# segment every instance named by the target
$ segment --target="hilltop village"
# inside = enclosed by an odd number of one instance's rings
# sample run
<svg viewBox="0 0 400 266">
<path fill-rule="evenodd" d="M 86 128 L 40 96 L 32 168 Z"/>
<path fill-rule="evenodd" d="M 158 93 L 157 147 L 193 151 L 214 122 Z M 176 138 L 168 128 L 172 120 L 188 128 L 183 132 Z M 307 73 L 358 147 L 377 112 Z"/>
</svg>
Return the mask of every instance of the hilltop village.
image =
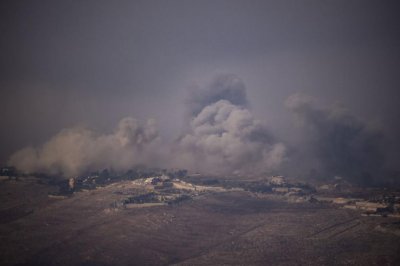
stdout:
<svg viewBox="0 0 400 266">
<path fill-rule="evenodd" d="M 203 176 L 197 173 L 189 175 L 187 170 L 175 169 L 149 169 L 131 170 L 121 175 L 110 172 L 106 169 L 102 171 L 67 179 L 55 179 L 50 177 L 20 176 L 14 168 L 3 167 L 0 178 L 4 182 L 21 182 L 32 181 L 54 185 L 58 188 L 54 192 L 47 194 L 50 199 L 64 199 L 70 197 L 77 193 L 83 193 L 95 189 L 108 189 L 117 188 L 111 193 L 127 196 L 121 201 L 112 204 L 120 208 L 139 208 L 172 204 L 191 199 L 209 193 L 219 193 L 237 191 L 249 191 L 256 197 L 273 197 L 290 202 L 308 202 L 312 204 L 329 204 L 333 206 L 357 211 L 366 216 L 400 217 L 400 192 L 386 189 L 367 189 L 354 186 L 340 177 L 336 177 L 316 186 L 309 183 L 288 179 L 283 176 L 268 176 L 250 179 L 238 178 L 227 178 Z"/>
</svg>

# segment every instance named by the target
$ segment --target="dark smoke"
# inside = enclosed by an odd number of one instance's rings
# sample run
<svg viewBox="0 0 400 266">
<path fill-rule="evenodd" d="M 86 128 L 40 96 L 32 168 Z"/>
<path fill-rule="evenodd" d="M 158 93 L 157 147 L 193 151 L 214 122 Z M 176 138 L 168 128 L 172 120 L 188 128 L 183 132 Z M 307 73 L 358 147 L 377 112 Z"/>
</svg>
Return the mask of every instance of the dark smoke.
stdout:
<svg viewBox="0 0 400 266">
<path fill-rule="evenodd" d="M 231 74 L 217 74 L 212 80 L 205 88 L 198 89 L 193 92 L 187 104 L 189 108 L 191 116 L 195 116 L 200 113 L 201 110 L 208 105 L 218 102 L 220 100 L 226 100 L 235 105 L 245 107 L 248 103 L 246 95 L 246 90 L 245 86 L 243 82 L 237 75 Z"/>
<path fill-rule="evenodd" d="M 368 183 L 378 181 L 383 173 L 383 169 L 385 160 L 382 150 L 383 140 L 383 133 L 379 128 L 375 128 L 350 113 L 345 109 L 337 107 L 320 107 L 315 100 L 307 96 L 299 94 L 294 94 L 287 99 L 285 105 L 296 116 L 297 122 L 301 124 L 307 136 L 304 141 L 308 144 L 310 149 L 314 154 L 315 160 L 319 165 L 320 174 L 327 176 L 341 176 L 353 181 L 360 183 Z"/>
</svg>

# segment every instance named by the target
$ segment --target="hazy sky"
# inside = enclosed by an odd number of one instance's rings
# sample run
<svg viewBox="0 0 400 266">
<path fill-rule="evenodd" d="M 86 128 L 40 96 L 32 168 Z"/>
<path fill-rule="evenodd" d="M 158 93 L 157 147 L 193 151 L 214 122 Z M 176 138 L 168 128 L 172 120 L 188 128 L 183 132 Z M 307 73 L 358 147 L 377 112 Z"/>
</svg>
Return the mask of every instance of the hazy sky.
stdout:
<svg viewBox="0 0 400 266">
<path fill-rule="evenodd" d="M 205 85 L 217 73 L 232 73 L 241 78 L 246 86 L 248 101 L 254 116 L 266 123 L 280 139 L 295 139 L 291 114 L 284 108 L 284 101 L 291 94 L 300 92 L 319 98 L 323 103 L 344 105 L 355 115 L 381 125 L 387 134 L 390 144 L 389 152 L 394 162 L 399 159 L 400 142 L 397 138 L 400 133 L 399 119 L 400 51 L 400 6 L 397 1 L 232 1 L 13 1 L 1 1 L 0 14 L 1 43 L 0 50 L 0 122 L 2 126 L 0 133 L 0 162 L 4 164 L 12 152 L 25 146 L 41 144 L 62 129 L 79 124 L 104 132 L 111 131 L 121 118 L 129 116 L 141 119 L 154 118 L 158 121 L 161 137 L 165 139 L 174 139 L 180 135 L 184 127 L 185 103 L 190 92 Z"/>
</svg>

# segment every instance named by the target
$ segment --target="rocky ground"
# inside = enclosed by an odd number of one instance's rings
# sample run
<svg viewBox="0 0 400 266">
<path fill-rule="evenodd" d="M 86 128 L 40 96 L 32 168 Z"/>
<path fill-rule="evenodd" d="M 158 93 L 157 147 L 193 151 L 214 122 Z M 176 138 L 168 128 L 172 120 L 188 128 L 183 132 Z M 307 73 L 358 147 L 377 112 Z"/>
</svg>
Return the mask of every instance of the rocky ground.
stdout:
<svg viewBox="0 0 400 266">
<path fill-rule="evenodd" d="M 361 210 L 344 208 L 336 204 L 310 199 L 309 195 L 304 196 L 269 192 L 258 192 L 240 188 L 229 188 L 220 185 L 206 186 L 183 181 L 169 180 L 164 184 L 150 180 L 124 180 L 93 189 L 76 192 L 67 197 L 48 197 L 57 191 L 57 187 L 39 182 L 34 178 L 1 181 L 0 186 L 0 239 L 0 265 L 7 265 L 400 265 L 400 219 L 395 217 L 363 216 Z M 150 202 L 138 202 L 138 200 L 151 198 Z"/>
</svg>

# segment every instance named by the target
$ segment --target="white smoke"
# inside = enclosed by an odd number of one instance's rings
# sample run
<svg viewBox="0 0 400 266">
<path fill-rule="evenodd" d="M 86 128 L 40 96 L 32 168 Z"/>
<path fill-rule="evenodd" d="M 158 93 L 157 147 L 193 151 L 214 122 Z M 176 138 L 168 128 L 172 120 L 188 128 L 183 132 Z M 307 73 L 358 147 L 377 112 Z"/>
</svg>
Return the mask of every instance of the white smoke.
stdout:
<svg viewBox="0 0 400 266">
<path fill-rule="evenodd" d="M 18 168 L 18 170 L 29 173 L 37 172 L 56 175 L 61 175 L 65 177 L 75 176 L 88 171 L 92 171 L 107 168 L 118 170 L 126 170 L 137 164 L 147 163 L 155 155 L 151 153 L 159 142 L 158 132 L 156 128 L 155 121 L 149 119 L 146 124 L 142 125 L 135 119 L 128 117 L 121 120 L 113 133 L 102 135 L 85 128 L 77 127 L 63 130 L 53 137 L 41 147 L 28 147 L 18 151 L 12 155 L 8 163 Z"/>
<path fill-rule="evenodd" d="M 245 173 L 266 172 L 276 170 L 285 159 L 286 147 L 281 143 L 276 141 L 265 127 L 253 116 L 248 108 L 244 83 L 235 75 L 226 74 L 217 76 L 207 85 L 205 90 L 200 90 L 195 93 L 189 103 L 190 115 L 187 131 L 173 144 L 161 143 L 154 121 L 150 120 L 144 125 L 140 124 L 137 120 L 128 117 L 121 120 L 113 133 L 109 134 L 98 134 L 86 128 L 78 127 L 63 130 L 39 147 L 28 147 L 14 153 L 9 160 L 8 164 L 14 166 L 20 171 L 28 173 L 43 173 L 68 177 L 79 175 L 91 171 L 95 171 L 106 168 L 121 171 L 128 170 L 137 165 L 141 165 L 169 167 L 178 167 L 205 172 L 224 173 L 240 172 Z"/>
<path fill-rule="evenodd" d="M 191 118 L 189 131 L 178 140 L 178 151 L 180 155 L 176 158 L 185 166 L 202 172 L 229 173 L 235 172 L 250 173 L 272 171 L 277 169 L 285 159 L 285 145 L 276 141 L 261 123 L 253 117 L 249 109 L 245 107 L 247 102 L 244 84 L 236 75 L 218 75 L 206 89 L 196 94 L 190 103 L 193 116 Z"/>
</svg>

